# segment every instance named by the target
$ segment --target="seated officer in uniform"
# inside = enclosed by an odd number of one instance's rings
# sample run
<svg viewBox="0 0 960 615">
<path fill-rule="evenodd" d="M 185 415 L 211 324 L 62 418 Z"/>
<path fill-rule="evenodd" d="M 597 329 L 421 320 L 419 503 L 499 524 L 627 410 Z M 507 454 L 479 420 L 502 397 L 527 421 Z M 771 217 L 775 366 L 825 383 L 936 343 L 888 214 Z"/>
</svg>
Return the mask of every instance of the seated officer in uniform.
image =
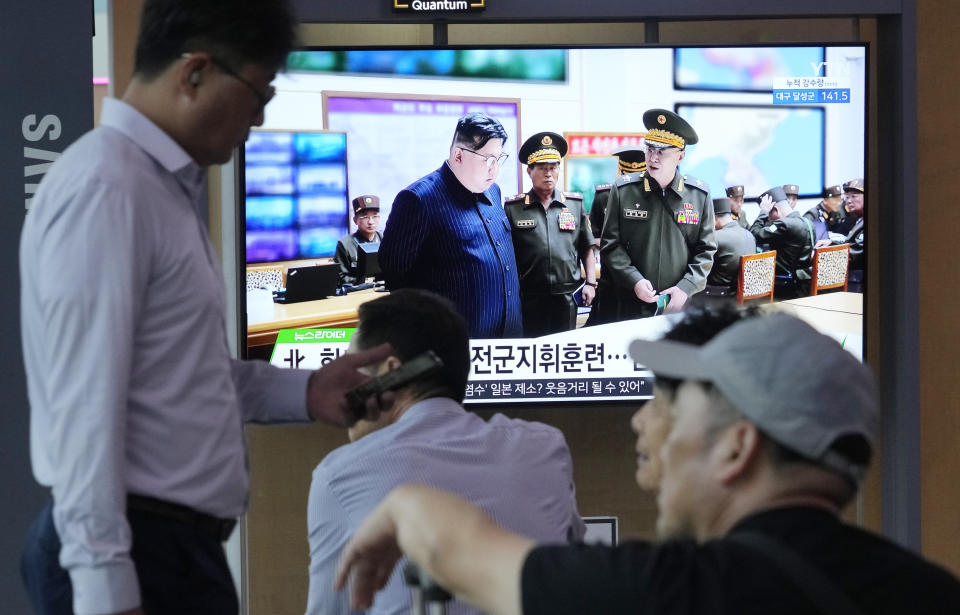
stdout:
<svg viewBox="0 0 960 615">
<path fill-rule="evenodd" d="M 612 283 L 609 275 L 603 276 L 603 258 L 600 254 L 601 272 L 596 295 L 591 306 L 591 311 L 585 326 L 590 326 L 617 321 L 616 312 L 615 287 Z M 595 194 L 590 214 L 591 227 L 595 237 L 595 245 L 599 248 L 609 192 L 614 183 L 598 184 L 595 188 Z M 618 161 L 617 170 L 617 176 L 632 173 L 643 173 L 646 169 L 645 155 L 642 149 L 638 149 L 628 146 L 614 151 Z M 602 300 L 607 296 L 607 302 Z"/>
<path fill-rule="evenodd" d="M 546 545 L 505 530 L 476 507 L 450 494 L 421 485 L 405 485 L 392 492 L 366 520 L 346 548 L 337 578 L 341 588 L 352 573 L 350 592 L 355 607 L 364 607 L 401 556 L 406 555 L 449 592 L 491 615 L 672 614 L 923 615 L 960 612 L 960 583 L 951 573 L 887 539 L 844 522 L 841 513 L 851 503 L 868 468 L 879 425 L 879 404 L 871 371 L 833 339 L 788 314 L 775 313 L 737 321 L 701 345 L 671 341 L 634 341 L 629 350 L 633 359 L 651 369 L 672 424 L 659 455 L 662 465 L 658 495 L 657 542 L 625 541 L 618 545 Z"/>
<path fill-rule="evenodd" d="M 758 244 L 764 251 L 777 250 L 776 262 L 777 272 L 775 283 L 774 296 L 778 299 L 792 299 L 806 294 L 812 271 L 812 254 L 815 242 L 815 230 L 811 221 L 803 217 L 791 207 L 782 187 L 774 187 L 762 194 L 760 200 L 760 214 L 750 229 Z"/>
<path fill-rule="evenodd" d="M 862 292 L 865 261 L 864 255 L 865 239 L 865 227 L 863 214 L 864 208 L 864 188 L 862 179 L 855 179 L 844 184 L 845 194 L 847 205 L 848 217 L 855 220 L 843 238 L 835 237 L 835 244 L 845 243 L 849 245 L 849 263 L 848 292 Z"/>
<path fill-rule="evenodd" d="M 749 229 L 749 225 L 744 214 L 742 212 L 742 206 L 744 202 L 744 198 L 745 190 L 743 185 L 728 186 L 725 191 L 728 199 L 730 200 L 731 211 L 733 219 L 744 229 Z"/>
<path fill-rule="evenodd" d="M 701 180 L 680 174 L 677 169 L 685 154 L 687 145 L 698 143 L 698 137 L 692 126 L 675 113 L 664 109 L 652 109 L 642 114 L 647 133 L 644 140 L 647 169 L 644 173 L 630 173 L 617 178 L 610 192 L 601 242 L 602 274 L 616 285 L 617 320 L 654 316 L 664 308 L 667 312 L 679 312 L 690 296 L 704 289 L 716 249 L 712 203 L 707 185 Z"/>
<path fill-rule="evenodd" d="M 794 184 L 786 184 L 782 186 L 785 194 L 789 203 L 792 209 L 796 209 L 799 195 L 799 186 Z"/>
<path fill-rule="evenodd" d="M 864 183 L 862 178 L 857 178 L 849 181 L 843 184 L 844 198 L 844 205 L 842 209 L 844 213 L 844 217 L 831 231 L 844 235 L 849 235 L 854 226 L 863 216 L 864 202 Z"/>
<path fill-rule="evenodd" d="M 507 199 L 504 206 L 510 224 L 520 283 L 522 316 L 525 337 L 536 337 L 576 328 L 577 307 L 573 294 L 582 285 L 583 304 L 589 306 L 594 297 L 596 285 L 596 270 L 593 247 L 594 239 L 581 194 L 559 191 L 559 165 L 569 146 L 561 135 L 550 132 L 540 132 L 528 138 L 519 150 L 520 163 L 525 164 L 533 186 L 529 192 Z M 581 276 L 581 261 L 586 275 L 585 282 Z"/>
<path fill-rule="evenodd" d="M 822 202 L 804 212 L 803 216 L 815 224 L 817 246 L 821 247 L 821 243 L 843 218 L 845 214 L 842 209 L 842 190 L 840 185 L 833 185 L 824 189 Z"/>
<path fill-rule="evenodd" d="M 354 212 L 353 220 L 357 227 L 357 232 L 339 239 L 334 258 L 340 269 L 340 284 L 357 284 L 365 282 L 357 277 L 358 244 L 367 243 L 379 243 L 382 238 L 381 234 L 378 230 L 380 219 L 380 209 L 379 198 L 375 195 L 362 195 L 352 200 L 352 208 Z"/>
<path fill-rule="evenodd" d="M 729 198 L 713 199 L 717 248 L 714 258 L 714 264 L 708 276 L 706 289 L 703 294 L 712 297 L 721 297 L 736 296 L 741 255 L 756 254 L 756 242 L 754 236 L 747 230 L 741 227 L 733 218 Z"/>
</svg>

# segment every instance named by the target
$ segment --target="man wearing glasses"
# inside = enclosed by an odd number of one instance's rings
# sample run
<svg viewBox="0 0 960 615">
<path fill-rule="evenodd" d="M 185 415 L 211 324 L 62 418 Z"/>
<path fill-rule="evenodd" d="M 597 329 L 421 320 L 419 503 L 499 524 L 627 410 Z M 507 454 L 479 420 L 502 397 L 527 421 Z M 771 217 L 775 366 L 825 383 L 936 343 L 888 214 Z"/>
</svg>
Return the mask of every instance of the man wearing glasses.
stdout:
<svg viewBox="0 0 960 615">
<path fill-rule="evenodd" d="M 339 239 L 334 258 L 340 269 L 340 285 L 364 283 L 364 279 L 359 279 L 357 270 L 358 256 L 358 245 L 364 243 L 380 243 L 382 236 L 378 230 L 380 221 L 380 208 L 379 197 L 375 195 L 363 195 L 353 199 L 352 206 L 354 213 L 353 220 L 357 228 L 357 232 Z"/>
<path fill-rule="evenodd" d="M 680 311 L 690 296 L 704 289 L 717 247 L 714 231 L 714 212 L 707 185 L 700 180 L 678 173 L 677 168 L 684 157 L 686 145 L 697 143 L 698 137 L 692 126 L 676 114 L 664 109 L 652 109 L 642 114 L 647 133 L 644 139 L 647 169 L 644 174 L 632 173 L 618 177 L 610 191 L 607 213 L 601 240 L 601 253 L 605 277 L 610 276 L 617 289 L 617 320 L 647 317 L 660 313 Z"/>
<path fill-rule="evenodd" d="M 500 122 L 484 113 L 471 113 L 459 118 L 447 159 L 439 169 L 414 182 L 395 197 L 379 252 L 379 263 L 389 289 L 419 288 L 435 292 L 450 299 L 467 321 L 471 338 L 522 337 L 519 281 L 509 222 L 503 208 L 500 189 L 495 181 L 508 155 L 502 151 L 508 135 Z"/>
<path fill-rule="evenodd" d="M 239 604 L 222 545 L 247 507 L 250 484 L 242 423 L 318 420 L 344 427 L 357 419 L 346 414 L 345 392 L 369 380 L 356 368 L 385 360 L 390 347 L 336 360 L 317 371 L 275 368 L 261 361 L 239 361 L 229 351 L 223 273 L 197 206 L 206 199 L 206 167 L 227 162 L 253 126 L 260 125 L 273 90 L 270 83 L 294 44 L 295 19 L 283 0 L 145 0 L 132 81 L 121 99 L 105 99 L 99 126 L 68 147 L 45 175 L 23 225 L 20 248 L 22 342 L 31 416 L 31 459 L 35 478 L 52 493 L 27 535 L 21 570 L 35 612 L 84 615 L 160 613 L 238 614 Z"/>
</svg>

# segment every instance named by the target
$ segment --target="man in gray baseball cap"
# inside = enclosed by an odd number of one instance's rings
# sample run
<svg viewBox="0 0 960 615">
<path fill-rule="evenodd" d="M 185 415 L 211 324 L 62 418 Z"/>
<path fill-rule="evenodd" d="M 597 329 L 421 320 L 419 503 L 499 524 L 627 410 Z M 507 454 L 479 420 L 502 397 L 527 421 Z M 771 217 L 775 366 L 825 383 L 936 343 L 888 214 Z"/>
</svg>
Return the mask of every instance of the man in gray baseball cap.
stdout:
<svg viewBox="0 0 960 615">
<path fill-rule="evenodd" d="M 723 329 L 702 346 L 666 341 L 631 343 L 630 356 L 656 373 L 657 402 L 667 407 L 672 423 L 660 453 L 663 474 L 658 495 L 660 542 L 628 541 L 615 546 L 542 545 L 502 529 L 478 508 L 449 494 L 420 485 L 405 485 L 392 492 L 361 526 L 343 553 L 338 578 L 339 588 L 350 578 L 353 607 L 363 607 L 403 553 L 453 594 L 490 614 L 640 614 L 789 613 L 795 615 L 881 615 L 960 613 L 960 583 L 952 574 L 887 540 L 842 522 L 840 512 L 850 502 L 868 465 L 878 419 L 877 397 L 871 372 L 836 341 L 786 313 L 748 317 Z M 743 365 L 751 365 L 748 376 L 738 372 Z"/>
</svg>

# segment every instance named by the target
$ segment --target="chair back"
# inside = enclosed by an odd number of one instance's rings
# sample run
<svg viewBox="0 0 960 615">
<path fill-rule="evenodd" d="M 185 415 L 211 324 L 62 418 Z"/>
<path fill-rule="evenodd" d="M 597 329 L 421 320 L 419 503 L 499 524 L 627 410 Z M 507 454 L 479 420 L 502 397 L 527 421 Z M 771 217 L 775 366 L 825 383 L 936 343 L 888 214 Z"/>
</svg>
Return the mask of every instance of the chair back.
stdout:
<svg viewBox="0 0 960 615">
<path fill-rule="evenodd" d="M 847 291 L 849 264 L 849 244 L 838 245 L 819 248 L 814 250 L 810 296 L 816 295 L 819 290 L 839 288 Z"/>
<path fill-rule="evenodd" d="M 737 301 L 741 305 L 747 300 L 769 297 L 769 301 L 773 301 L 774 284 L 776 265 L 776 249 L 771 251 L 741 256 L 737 290 Z"/>
<path fill-rule="evenodd" d="M 249 268 L 246 273 L 246 283 L 247 291 L 262 288 L 272 290 L 276 290 L 284 287 L 283 270 L 281 267 L 270 267 L 268 268 Z"/>
</svg>

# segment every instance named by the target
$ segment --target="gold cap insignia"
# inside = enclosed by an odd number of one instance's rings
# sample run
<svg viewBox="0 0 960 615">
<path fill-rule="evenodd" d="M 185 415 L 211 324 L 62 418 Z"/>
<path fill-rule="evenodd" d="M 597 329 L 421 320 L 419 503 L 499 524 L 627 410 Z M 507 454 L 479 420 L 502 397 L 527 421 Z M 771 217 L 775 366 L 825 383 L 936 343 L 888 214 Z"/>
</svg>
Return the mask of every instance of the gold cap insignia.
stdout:
<svg viewBox="0 0 960 615">
<path fill-rule="evenodd" d="M 372 202 L 372 198 L 368 197 L 365 198 L 365 203 L 369 204 L 370 203 Z"/>
<path fill-rule="evenodd" d="M 552 140 L 550 136 L 547 135 L 547 136 L 542 137 L 541 144 L 546 146 L 552 144 Z"/>
<path fill-rule="evenodd" d="M 666 119 L 665 115 L 661 114 L 657 116 L 657 122 L 662 125 L 666 123 Z"/>
</svg>

